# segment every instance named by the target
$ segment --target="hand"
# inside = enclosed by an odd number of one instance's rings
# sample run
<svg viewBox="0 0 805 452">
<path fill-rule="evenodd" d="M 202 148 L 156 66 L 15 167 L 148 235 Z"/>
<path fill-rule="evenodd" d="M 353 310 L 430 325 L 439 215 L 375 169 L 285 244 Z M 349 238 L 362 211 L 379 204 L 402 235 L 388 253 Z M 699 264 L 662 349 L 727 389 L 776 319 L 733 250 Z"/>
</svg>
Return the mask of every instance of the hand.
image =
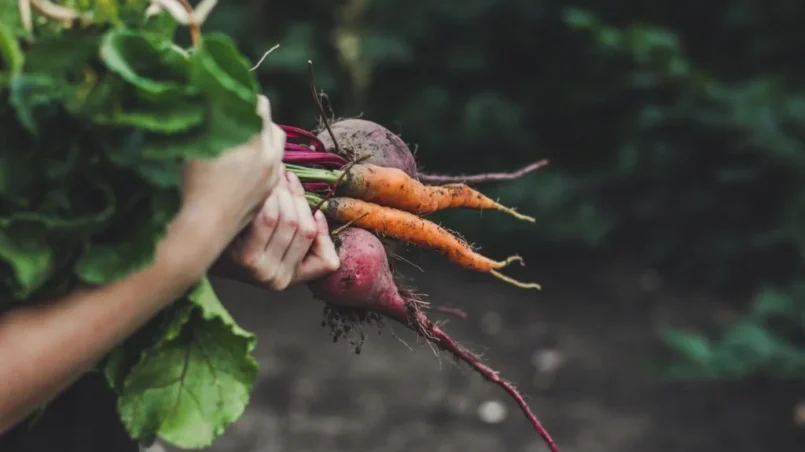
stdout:
<svg viewBox="0 0 805 452">
<path fill-rule="evenodd" d="M 268 99 L 263 96 L 258 97 L 258 113 L 263 117 L 264 125 L 262 133 L 254 137 L 248 142 L 224 152 L 217 158 L 210 160 L 195 160 L 188 163 L 185 168 L 183 186 L 184 195 L 182 212 L 189 222 L 197 227 L 211 228 L 209 236 L 214 236 L 220 252 L 252 219 L 280 179 L 280 168 L 286 138 L 285 134 L 271 119 L 270 105 Z"/>
<path fill-rule="evenodd" d="M 340 264 L 338 256 L 330 236 L 326 219 L 320 210 L 313 215 L 305 197 L 305 191 L 298 178 L 292 172 L 287 172 L 281 179 L 250 225 L 235 241 L 228 251 L 229 258 L 250 274 L 251 278 L 265 288 L 280 291 L 296 284 L 312 281 L 337 270 Z"/>
</svg>

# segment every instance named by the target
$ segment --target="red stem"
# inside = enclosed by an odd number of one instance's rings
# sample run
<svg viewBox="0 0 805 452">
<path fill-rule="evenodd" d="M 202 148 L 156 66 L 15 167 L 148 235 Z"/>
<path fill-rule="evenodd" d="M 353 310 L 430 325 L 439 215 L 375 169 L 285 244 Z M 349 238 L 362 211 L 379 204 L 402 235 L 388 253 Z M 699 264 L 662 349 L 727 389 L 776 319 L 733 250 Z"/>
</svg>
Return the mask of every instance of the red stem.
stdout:
<svg viewBox="0 0 805 452">
<path fill-rule="evenodd" d="M 546 159 L 531 164 L 512 172 L 486 173 L 470 175 L 446 175 L 419 173 L 418 177 L 421 182 L 431 184 L 462 183 L 474 184 L 481 183 L 513 180 L 519 178 L 544 166 L 548 165 L 549 161 Z"/>
<path fill-rule="evenodd" d="M 285 163 L 294 164 L 305 166 L 317 166 L 334 169 L 343 168 L 348 162 L 342 157 L 336 154 L 325 152 L 317 152 L 296 144 L 286 144 L 282 161 Z"/>
<path fill-rule="evenodd" d="M 474 355 L 452 339 L 446 333 L 429 321 L 423 313 L 417 311 L 416 316 L 417 327 L 424 329 L 424 335 L 444 349 L 452 353 L 458 358 L 466 363 L 487 379 L 499 386 L 513 398 L 534 428 L 550 448 L 551 452 L 559 452 L 558 447 L 549 434 L 539 421 L 517 389 L 509 382 L 500 378 L 494 370 L 485 365 Z"/>
<path fill-rule="evenodd" d="M 438 306 L 436 307 L 432 307 L 431 310 L 442 313 L 450 315 L 461 319 L 465 319 L 469 316 L 465 312 L 458 308 L 455 308 Z"/>
<path fill-rule="evenodd" d="M 303 129 L 287 125 L 278 125 L 285 132 L 288 139 L 296 139 L 304 141 L 312 147 L 318 152 L 325 152 L 326 150 L 324 144 L 319 140 L 317 136 L 310 132 Z"/>
<path fill-rule="evenodd" d="M 325 182 L 304 182 L 302 184 L 306 191 L 323 192 L 330 190 L 331 186 Z"/>
</svg>

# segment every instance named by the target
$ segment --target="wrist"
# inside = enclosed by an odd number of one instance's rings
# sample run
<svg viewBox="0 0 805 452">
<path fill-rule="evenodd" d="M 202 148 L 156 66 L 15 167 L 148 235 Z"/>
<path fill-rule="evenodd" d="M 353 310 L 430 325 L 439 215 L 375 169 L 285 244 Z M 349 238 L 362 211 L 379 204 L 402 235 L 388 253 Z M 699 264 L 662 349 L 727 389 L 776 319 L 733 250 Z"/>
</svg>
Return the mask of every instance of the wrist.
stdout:
<svg viewBox="0 0 805 452">
<path fill-rule="evenodd" d="M 222 212 L 216 212 L 202 206 L 187 204 L 182 209 L 177 216 L 169 226 L 166 248 L 170 249 L 169 254 L 176 256 L 179 261 L 177 265 L 185 269 L 196 278 L 201 278 L 218 259 L 241 228 L 240 224 L 233 220 L 233 216 Z"/>
</svg>

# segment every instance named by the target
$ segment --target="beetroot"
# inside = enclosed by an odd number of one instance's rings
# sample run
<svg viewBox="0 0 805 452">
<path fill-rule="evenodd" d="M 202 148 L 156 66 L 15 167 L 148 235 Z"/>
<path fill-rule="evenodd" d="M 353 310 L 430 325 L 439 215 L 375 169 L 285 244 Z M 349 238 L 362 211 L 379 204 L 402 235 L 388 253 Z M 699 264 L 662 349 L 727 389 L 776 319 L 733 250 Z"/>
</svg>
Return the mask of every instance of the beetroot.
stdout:
<svg viewBox="0 0 805 452">
<path fill-rule="evenodd" d="M 451 353 L 458 359 L 466 363 L 486 379 L 498 385 L 513 398 L 534 428 L 548 445 L 552 452 L 558 452 L 557 446 L 535 416 L 519 392 L 508 381 L 501 379 L 495 371 L 482 363 L 478 357 L 456 342 L 428 318 L 423 311 L 428 308 L 428 304 L 400 291 L 396 285 L 383 244 L 374 234 L 362 229 L 351 227 L 338 233 L 334 239 L 342 266 L 335 272 L 308 285 L 312 293 L 327 304 L 325 325 L 329 322 L 334 334 L 334 340 L 348 333 L 354 326 L 349 321 L 378 321 L 383 315 L 405 325 L 432 344 Z"/>
<path fill-rule="evenodd" d="M 330 124 L 330 128 L 338 145 L 338 150 L 341 155 L 351 159 L 367 158 L 361 162 L 386 167 L 398 168 L 413 178 L 417 178 L 417 167 L 414 157 L 409 148 L 402 139 L 381 125 L 367 120 L 359 119 L 346 119 Z M 327 151 L 335 153 L 336 149 L 329 131 L 326 129 L 317 134 Z"/>
<path fill-rule="evenodd" d="M 398 301 L 395 296 L 396 288 L 383 243 L 373 234 L 363 229 L 349 227 L 335 236 L 334 240 L 341 260 L 341 266 L 337 271 L 324 278 L 311 283 L 310 287 L 314 295 L 338 306 L 388 312 L 396 311 Z"/>
</svg>

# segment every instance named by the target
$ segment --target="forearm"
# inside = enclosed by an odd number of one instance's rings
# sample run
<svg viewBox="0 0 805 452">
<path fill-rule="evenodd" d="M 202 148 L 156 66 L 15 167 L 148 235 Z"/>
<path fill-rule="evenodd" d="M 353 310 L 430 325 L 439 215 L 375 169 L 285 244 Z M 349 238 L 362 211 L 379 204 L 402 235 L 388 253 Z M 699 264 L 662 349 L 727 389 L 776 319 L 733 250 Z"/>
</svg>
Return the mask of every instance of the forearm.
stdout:
<svg viewBox="0 0 805 452">
<path fill-rule="evenodd" d="M 150 267 L 135 273 L 123 280 L 106 286 L 77 290 L 63 298 L 44 303 L 22 307 L 0 315 L 0 389 L 0 433 L 11 427 L 71 384 L 102 357 L 188 289 L 201 277 L 220 251 L 212 237 L 202 237 L 203 231 L 181 221 L 172 225 L 169 234 L 159 245 L 155 261 Z M 198 247 L 205 242 L 209 247 Z"/>
</svg>

